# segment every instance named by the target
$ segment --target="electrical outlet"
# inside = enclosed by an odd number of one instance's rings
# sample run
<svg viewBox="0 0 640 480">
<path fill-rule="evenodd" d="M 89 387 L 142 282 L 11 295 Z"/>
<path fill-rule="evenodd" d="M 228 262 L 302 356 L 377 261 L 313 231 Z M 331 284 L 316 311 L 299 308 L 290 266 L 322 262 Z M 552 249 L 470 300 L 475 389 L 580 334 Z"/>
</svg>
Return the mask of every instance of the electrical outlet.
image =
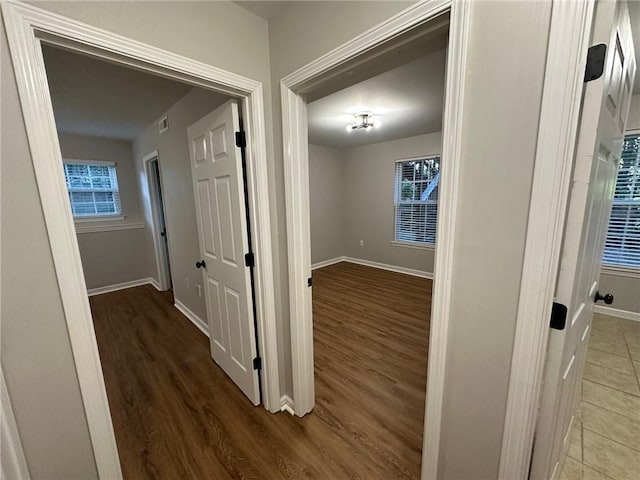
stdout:
<svg viewBox="0 0 640 480">
<path fill-rule="evenodd" d="M 198 284 L 196 284 L 196 290 L 199 297 L 203 296 L 202 295 L 202 286 Z"/>
<path fill-rule="evenodd" d="M 362 240 L 360 240 L 360 246 L 363 247 L 364 245 L 364 241 Z"/>
<path fill-rule="evenodd" d="M 190 287 L 190 283 L 188 275 L 185 279 L 186 288 L 189 289 Z"/>
</svg>

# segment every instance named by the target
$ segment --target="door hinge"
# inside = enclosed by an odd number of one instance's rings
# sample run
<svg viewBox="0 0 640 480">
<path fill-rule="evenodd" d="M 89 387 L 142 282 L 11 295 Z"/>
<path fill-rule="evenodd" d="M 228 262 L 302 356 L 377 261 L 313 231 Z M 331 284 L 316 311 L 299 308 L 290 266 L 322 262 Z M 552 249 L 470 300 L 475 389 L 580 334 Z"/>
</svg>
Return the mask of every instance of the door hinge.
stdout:
<svg viewBox="0 0 640 480">
<path fill-rule="evenodd" d="M 262 369 L 262 365 L 261 358 L 259 357 L 255 357 L 253 360 L 253 369 L 256 370 L 260 370 Z"/>
<path fill-rule="evenodd" d="M 586 66 L 584 78 L 584 83 L 600 78 L 604 71 L 607 47 L 606 44 L 598 44 L 590 47 L 588 50 Z"/>
<path fill-rule="evenodd" d="M 555 302 L 553 302 L 552 310 L 551 314 L 550 327 L 554 329 L 561 330 L 565 329 L 567 314 L 567 308 L 565 305 Z"/>
<path fill-rule="evenodd" d="M 235 142 L 237 147 L 241 148 L 245 148 L 246 146 L 246 136 L 245 131 L 237 131 L 239 132 L 235 132 Z"/>
<path fill-rule="evenodd" d="M 251 251 L 250 253 L 245 254 L 245 266 L 250 267 L 254 267 L 255 265 L 255 260 L 254 255 Z"/>
<path fill-rule="evenodd" d="M 309 277 L 307 281 L 308 285 L 308 287 L 312 287 L 312 277 Z"/>
</svg>

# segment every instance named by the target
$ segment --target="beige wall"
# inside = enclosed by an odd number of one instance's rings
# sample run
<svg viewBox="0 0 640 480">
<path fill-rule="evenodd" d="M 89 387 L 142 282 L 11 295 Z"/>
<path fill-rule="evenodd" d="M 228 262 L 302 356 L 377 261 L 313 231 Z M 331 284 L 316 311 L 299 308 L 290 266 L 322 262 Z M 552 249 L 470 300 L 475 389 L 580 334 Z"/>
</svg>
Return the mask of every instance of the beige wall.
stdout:
<svg viewBox="0 0 640 480">
<path fill-rule="evenodd" d="M 630 276 L 627 274 L 621 274 L 611 270 L 607 270 L 606 273 L 601 273 L 599 288 L 600 292 L 612 293 L 614 296 L 614 302 L 610 307 L 632 312 L 640 313 L 640 275 Z M 632 97 L 629 115 L 627 123 L 627 130 L 640 130 L 640 95 L 635 95 Z"/>
<path fill-rule="evenodd" d="M 1 332 L 0 357 L 31 477 L 35 479 L 65 478 L 82 480 L 98 478 L 64 316 L 25 131 L 3 25 L 0 25 L 1 140 L 0 147 L 2 173 L 0 186 L 2 210 L 0 229 L 1 235 L 1 281 L 0 304 Z"/>
<path fill-rule="evenodd" d="M 229 99 L 224 96 L 195 87 L 159 118 L 168 115 L 169 130 L 160 135 L 157 121 L 153 122 L 134 140 L 135 164 L 143 190 L 147 189 L 147 181 L 142 158 L 157 149 L 158 154 L 165 209 L 165 216 L 174 294 L 175 298 L 206 322 L 206 312 L 204 298 L 197 295 L 196 285 L 202 285 L 202 272 L 195 267 L 195 262 L 200 259 L 200 255 L 187 135 L 186 128 Z M 148 260 L 152 266 L 152 277 L 159 279 L 155 261 L 152 235 L 149 224 L 145 234 L 149 249 Z M 151 219 L 147 196 L 145 196 L 144 205 L 147 212 L 146 217 Z"/>
<path fill-rule="evenodd" d="M 114 230 L 99 232 L 78 232 L 78 240 L 87 287 L 91 289 L 151 277 L 152 265 L 148 260 L 147 251 L 149 247 L 145 241 L 144 228 Z M 109 226 L 122 227 L 134 224 L 141 224 L 144 220 L 140 205 L 140 193 L 134 163 L 132 145 L 130 141 L 101 138 L 59 133 L 59 140 L 63 158 L 70 159 L 115 161 L 122 209 L 125 219 L 116 221 L 88 222 L 79 224 L 80 228 Z"/>
<path fill-rule="evenodd" d="M 8 57 L 6 39 L 2 40 L 2 77 L 2 205 L 21 205 L 15 216 L 2 210 L 2 363 L 32 478 L 92 479 L 97 474 L 63 312 L 34 177 L 10 61 Z M 266 21 L 229 2 L 74 2 L 38 2 L 40 7 L 195 59 L 262 82 L 266 92 L 270 91 L 268 27 Z M 267 149 L 272 152 L 271 96 L 265 95 Z M 270 182 L 273 186 L 273 155 L 269 154 Z M 33 295 L 37 279 L 37 296 Z"/>
<path fill-rule="evenodd" d="M 441 153 L 441 134 L 437 132 L 393 141 L 346 149 L 345 176 L 345 251 L 347 256 L 433 273 L 434 250 L 391 245 L 394 238 L 394 194 L 395 164 L 396 160 Z M 365 244 L 360 247 L 360 240 Z"/>
<path fill-rule="evenodd" d="M 310 206 L 311 264 L 339 257 L 344 256 L 344 215 L 345 182 L 344 175 L 344 150 L 317 145 L 309 144 L 309 184 Z"/>
</svg>

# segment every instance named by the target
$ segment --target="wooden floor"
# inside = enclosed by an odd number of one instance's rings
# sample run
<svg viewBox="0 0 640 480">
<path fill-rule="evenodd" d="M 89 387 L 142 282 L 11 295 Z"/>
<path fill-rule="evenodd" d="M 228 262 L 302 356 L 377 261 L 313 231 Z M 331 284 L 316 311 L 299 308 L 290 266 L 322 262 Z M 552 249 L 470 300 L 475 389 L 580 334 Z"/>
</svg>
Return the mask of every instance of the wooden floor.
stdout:
<svg viewBox="0 0 640 480">
<path fill-rule="evenodd" d="M 284 413 L 272 414 L 252 405 L 209 357 L 208 339 L 172 306 L 171 293 L 158 293 L 151 285 L 91 297 L 91 305 L 124 479 L 341 479 L 346 478 L 379 479 L 419 478 L 421 453 L 431 281 L 351 264 L 343 263 L 314 271 L 314 324 L 317 407 L 302 419 Z"/>
</svg>

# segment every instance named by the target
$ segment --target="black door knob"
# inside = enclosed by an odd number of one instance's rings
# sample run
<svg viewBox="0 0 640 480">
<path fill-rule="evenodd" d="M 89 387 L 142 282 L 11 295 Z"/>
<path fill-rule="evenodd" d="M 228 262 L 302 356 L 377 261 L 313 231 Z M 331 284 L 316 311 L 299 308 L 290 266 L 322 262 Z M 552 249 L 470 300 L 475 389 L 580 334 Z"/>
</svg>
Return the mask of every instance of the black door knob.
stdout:
<svg viewBox="0 0 640 480">
<path fill-rule="evenodd" d="M 614 299 L 613 295 L 609 294 L 601 295 L 599 291 L 596 291 L 594 302 L 599 302 L 597 301 L 603 300 L 605 304 L 609 305 L 613 303 Z"/>
<path fill-rule="evenodd" d="M 197 261 L 195 264 L 196 268 L 206 268 L 206 264 L 204 260 L 200 260 L 202 261 Z"/>
</svg>

